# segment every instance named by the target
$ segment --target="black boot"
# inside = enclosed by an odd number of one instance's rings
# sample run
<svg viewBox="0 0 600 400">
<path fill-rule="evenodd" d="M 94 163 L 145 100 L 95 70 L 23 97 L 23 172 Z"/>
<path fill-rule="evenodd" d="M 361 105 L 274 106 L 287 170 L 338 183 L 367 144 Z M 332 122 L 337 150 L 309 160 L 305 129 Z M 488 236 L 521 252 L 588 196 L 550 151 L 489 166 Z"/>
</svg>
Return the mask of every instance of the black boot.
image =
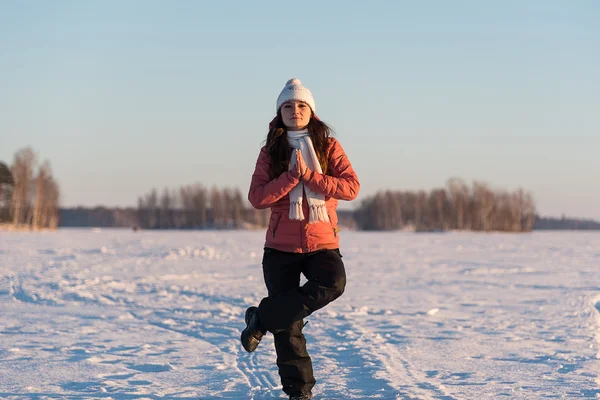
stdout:
<svg viewBox="0 0 600 400">
<path fill-rule="evenodd" d="M 245 317 L 246 327 L 243 331 L 241 335 L 241 342 L 243 346 L 246 351 L 251 352 L 255 351 L 265 333 L 260 326 L 258 315 L 258 307 L 250 307 L 246 310 Z"/>
</svg>

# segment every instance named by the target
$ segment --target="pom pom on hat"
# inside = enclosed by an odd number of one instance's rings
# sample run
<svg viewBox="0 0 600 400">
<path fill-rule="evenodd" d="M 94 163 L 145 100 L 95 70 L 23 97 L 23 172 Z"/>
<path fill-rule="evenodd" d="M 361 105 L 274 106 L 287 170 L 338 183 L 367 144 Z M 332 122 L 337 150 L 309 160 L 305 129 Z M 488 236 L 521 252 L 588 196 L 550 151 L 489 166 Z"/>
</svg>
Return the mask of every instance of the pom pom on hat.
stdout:
<svg viewBox="0 0 600 400">
<path fill-rule="evenodd" d="M 315 101 L 309 89 L 302 85 L 301 81 L 297 78 L 293 78 L 288 80 L 285 86 L 281 92 L 277 100 L 276 107 L 277 112 L 286 101 L 295 100 L 302 101 L 309 105 L 313 113 L 316 113 Z"/>
</svg>

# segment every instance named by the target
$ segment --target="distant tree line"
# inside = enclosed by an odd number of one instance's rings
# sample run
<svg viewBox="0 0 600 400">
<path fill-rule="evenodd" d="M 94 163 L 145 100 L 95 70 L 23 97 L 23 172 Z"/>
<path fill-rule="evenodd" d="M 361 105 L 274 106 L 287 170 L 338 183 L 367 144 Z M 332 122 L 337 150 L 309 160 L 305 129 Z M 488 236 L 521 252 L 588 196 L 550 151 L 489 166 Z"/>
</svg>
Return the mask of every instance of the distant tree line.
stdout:
<svg viewBox="0 0 600 400">
<path fill-rule="evenodd" d="M 0 162 L 0 222 L 19 228 L 23 227 L 35 229 L 49 228 L 54 229 L 58 224 L 58 214 L 60 194 L 58 184 L 53 176 L 50 163 L 46 160 L 38 166 L 37 157 L 33 150 L 28 147 L 17 151 L 14 157 L 13 163 L 10 167 L 4 163 Z"/>
<path fill-rule="evenodd" d="M 535 230 L 600 230 L 600 222 L 587 219 L 568 218 L 564 216 L 560 218 L 537 217 L 534 227 Z"/>
<path fill-rule="evenodd" d="M 122 208 L 94 207 L 90 208 L 82 206 L 70 208 L 61 208 L 59 211 L 59 227 L 125 227 L 130 228 L 139 225 L 137 218 L 137 209 L 133 208 Z"/>
<path fill-rule="evenodd" d="M 368 230 L 387 230 L 408 229 L 421 231 L 444 230 L 507 231 L 520 232 L 535 229 L 600 229 L 600 222 L 565 218 L 544 218 L 536 215 L 534 201 L 530 194 L 521 189 L 512 192 L 493 190 L 486 184 L 475 182 L 470 188 L 460 179 L 450 179 L 446 188 L 437 188 L 430 191 L 382 191 L 362 201 L 357 210 L 338 210 L 339 224 L 345 228 Z M 263 228 L 267 226 L 270 214 L 269 210 L 256 210 L 247 203 L 238 189 L 212 187 L 208 189 L 200 183 L 184 186 L 176 190 L 166 188 L 160 193 L 155 188 L 138 198 L 138 206 L 129 208 L 83 207 L 60 209 L 60 226 L 71 227 L 139 227 L 143 229 L 214 229 Z M 11 169 L 0 164 L 0 221 L 13 221 L 14 180 Z M 34 221 L 35 207 L 33 198 L 31 205 L 22 207 L 25 221 Z M 31 158 L 19 156 L 19 160 Z M 35 177 L 48 175 L 37 173 Z M 43 186 L 33 185 L 33 189 Z M 38 221 L 47 219 L 36 217 Z"/>
<path fill-rule="evenodd" d="M 199 183 L 174 189 L 165 188 L 160 194 L 155 188 L 139 198 L 137 208 L 86 208 L 82 207 L 59 209 L 60 191 L 52 172 L 50 163 L 46 160 L 39 165 L 37 155 L 30 147 L 17 150 L 10 166 L 0 161 L 0 224 L 31 229 L 55 228 L 59 225 L 67 227 L 138 227 L 144 229 L 232 229 L 266 227 L 270 216 L 269 210 L 256 210 L 247 203 L 238 189 L 213 187 L 209 189 Z M 544 218 L 536 215 L 535 203 L 531 194 L 521 189 L 511 192 L 500 190 L 492 190 L 486 183 L 476 182 L 470 187 L 461 180 L 455 178 L 448 180 L 446 188 L 437 188 L 430 191 L 379 191 L 373 196 L 364 199 L 355 211 L 338 210 L 339 224 L 353 229 L 370 230 L 413 229 L 419 231 L 446 230 L 501 231 L 524 232 L 534 229 L 600 229 L 600 221 L 567 218 Z"/>
<path fill-rule="evenodd" d="M 363 201 L 355 213 L 356 222 L 359 229 L 368 230 L 393 230 L 409 228 L 419 231 L 442 230 L 503 231 L 520 232 L 531 231 L 534 227 L 536 212 L 533 197 L 521 189 L 511 192 L 490 189 L 488 185 L 476 181 L 471 188 L 461 180 L 454 178 L 448 181 L 446 188 L 435 188 L 428 193 L 424 191 L 381 191 Z"/>
<path fill-rule="evenodd" d="M 239 189 L 223 188 L 212 187 L 210 190 L 198 183 L 193 185 L 185 185 L 176 190 L 164 189 L 160 195 L 156 189 L 152 189 L 145 195 L 138 199 L 137 218 L 139 227 L 145 229 L 202 229 L 206 228 L 221 229 L 226 228 L 231 229 L 267 226 L 269 215 L 269 210 L 258 210 L 247 206 L 247 201 L 243 198 Z"/>
<path fill-rule="evenodd" d="M 263 228 L 267 226 L 270 218 L 270 209 L 259 210 L 254 208 L 243 198 L 239 189 L 213 187 L 209 189 L 198 183 L 181 187 L 177 190 L 163 189 L 160 195 L 157 189 L 152 189 L 146 194 L 138 198 L 138 208 L 77 207 L 60 209 L 60 227 L 122 227 L 148 229 L 244 229 Z M 337 210 L 340 224 L 346 227 L 355 229 L 354 212 L 349 210 Z"/>
<path fill-rule="evenodd" d="M 59 211 L 59 226 L 64 227 L 124 227 L 131 228 L 144 226 L 144 229 L 151 229 L 149 224 L 143 224 L 140 220 L 140 216 L 144 217 L 146 213 L 135 208 L 82 207 L 61 208 Z M 269 210 L 257 210 L 248 205 L 242 212 L 244 219 L 240 228 L 254 229 L 255 228 L 265 228 L 268 223 L 270 214 Z M 353 210 L 338 210 L 339 225 L 351 229 L 356 229 Z M 206 210 L 207 222 L 205 225 L 197 224 L 179 225 L 178 229 L 202 229 L 227 228 L 231 226 L 214 226 L 209 223 L 212 219 L 212 209 Z M 174 216 L 179 214 L 186 215 L 194 214 L 182 210 L 172 209 L 167 213 Z M 156 224 L 153 229 L 167 229 Z M 173 224 L 172 229 L 177 227 Z"/>
<path fill-rule="evenodd" d="M 108 208 L 104 207 L 86 208 L 82 207 L 62 209 L 60 213 L 61 226 L 70 227 L 82 227 L 86 226 L 103 227 L 137 227 L 144 229 L 232 229 L 260 227 L 266 226 L 270 215 L 269 210 L 257 210 L 247 206 L 239 190 L 235 189 L 213 187 L 209 190 L 200 184 L 182 186 L 177 190 L 163 189 L 160 195 L 157 189 L 152 189 L 145 195 L 138 198 L 138 208 Z"/>
</svg>

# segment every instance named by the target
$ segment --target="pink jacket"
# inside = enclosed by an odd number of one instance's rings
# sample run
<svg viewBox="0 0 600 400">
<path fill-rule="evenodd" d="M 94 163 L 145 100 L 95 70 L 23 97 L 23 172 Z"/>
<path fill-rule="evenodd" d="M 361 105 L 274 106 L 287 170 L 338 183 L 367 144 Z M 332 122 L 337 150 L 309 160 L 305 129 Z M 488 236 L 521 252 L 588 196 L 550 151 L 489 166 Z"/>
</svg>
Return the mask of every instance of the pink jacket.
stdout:
<svg viewBox="0 0 600 400">
<path fill-rule="evenodd" d="M 287 171 L 274 180 L 269 180 L 270 158 L 265 146 L 261 149 L 252 178 L 248 196 L 250 203 L 257 209 L 271 208 L 271 215 L 266 237 L 265 247 L 272 248 L 287 252 L 304 253 L 324 249 L 335 249 L 339 247 L 337 207 L 339 200 L 354 200 L 359 192 L 360 185 L 356 174 L 342 147 L 336 139 L 329 138 L 328 158 L 330 175 L 321 174 L 315 171 L 311 172 L 304 182 L 308 187 L 317 192 L 325 195 L 326 207 L 330 222 L 322 222 L 308 223 L 308 205 L 304 195 L 303 206 L 305 219 L 301 221 L 288 219 L 290 206 L 289 193 L 300 181 Z"/>
</svg>

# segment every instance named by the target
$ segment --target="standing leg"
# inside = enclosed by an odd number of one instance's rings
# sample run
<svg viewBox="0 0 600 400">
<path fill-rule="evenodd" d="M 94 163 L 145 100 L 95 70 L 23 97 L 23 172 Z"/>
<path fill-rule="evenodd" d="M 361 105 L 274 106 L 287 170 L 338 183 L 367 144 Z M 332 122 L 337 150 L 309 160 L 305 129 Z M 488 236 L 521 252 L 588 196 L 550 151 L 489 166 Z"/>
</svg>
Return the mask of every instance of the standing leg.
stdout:
<svg viewBox="0 0 600 400">
<path fill-rule="evenodd" d="M 311 359 L 306 349 L 306 340 L 302 333 L 303 321 L 299 320 L 291 323 L 286 327 L 271 331 L 274 336 L 274 342 L 277 355 L 277 363 L 284 393 L 290 395 L 310 392 L 315 383 Z M 266 249 L 263 261 L 263 273 L 269 297 L 276 301 L 281 294 L 299 288 L 303 260 L 306 258 L 302 255 L 285 253 Z"/>
<path fill-rule="evenodd" d="M 304 259 L 301 269 L 308 280 L 302 287 L 289 289 L 275 297 L 270 296 L 262 300 L 259 306 L 259 316 L 262 326 L 270 332 L 289 327 L 294 321 L 300 321 L 307 316 L 341 296 L 344 291 L 346 282 L 345 268 L 338 250 L 324 250 L 308 254 L 301 255 Z"/>
<path fill-rule="evenodd" d="M 305 393 L 310 393 L 312 388 L 316 382 L 313 374 L 312 361 L 306 349 L 306 341 L 302 331 L 304 324 L 302 320 L 294 322 L 288 329 L 279 330 L 274 333 L 274 339 L 277 356 L 277 362 L 283 390 L 286 394 L 291 395 Z"/>
</svg>

